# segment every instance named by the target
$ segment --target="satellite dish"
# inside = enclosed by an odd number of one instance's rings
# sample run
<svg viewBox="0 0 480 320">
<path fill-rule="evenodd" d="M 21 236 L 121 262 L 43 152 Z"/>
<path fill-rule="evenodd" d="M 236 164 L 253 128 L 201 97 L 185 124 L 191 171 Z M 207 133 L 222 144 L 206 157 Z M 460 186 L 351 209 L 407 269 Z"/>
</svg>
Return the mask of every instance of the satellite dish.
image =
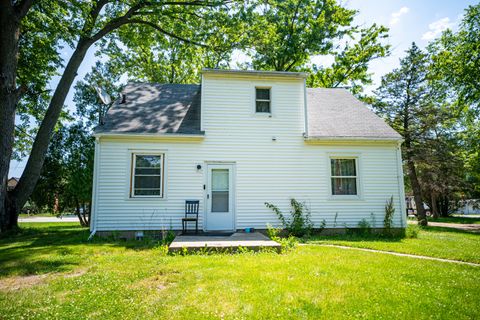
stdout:
<svg viewBox="0 0 480 320">
<path fill-rule="evenodd" d="M 104 88 L 100 87 L 95 85 L 94 87 L 98 95 L 102 102 L 106 105 L 110 105 L 112 101 L 110 96 L 106 91 Z"/>
</svg>

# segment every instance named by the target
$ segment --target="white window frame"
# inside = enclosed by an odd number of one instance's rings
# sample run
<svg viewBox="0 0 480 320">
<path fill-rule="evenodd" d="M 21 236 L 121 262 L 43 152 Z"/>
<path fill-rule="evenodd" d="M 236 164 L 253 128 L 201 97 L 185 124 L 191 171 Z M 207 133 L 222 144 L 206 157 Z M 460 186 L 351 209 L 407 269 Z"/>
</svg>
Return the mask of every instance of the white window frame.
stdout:
<svg viewBox="0 0 480 320">
<path fill-rule="evenodd" d="M 268 116 L 272 115 L 272 87 L 270 86 L 255 86 L 254 89 L 254 113 L 257 115 L 268 115 Z M 257 94 L 256 96 L 257 89 L 268 89 L 269 91 L 269 99 L 257 99 Z M 269 112 L 258 112 L 257 109 L 257 102 L 269 102 Z"/>
<path fill-rule="evenodd" d="M 356 155 L 346 154 L 345 155 L 339 154 L 334 154 L 327 157 L 328 161 L 328 165 L 327 165 L 329 181 L 328 186 L 329 184 L 329 191 L 330 199 L 335 200 L 361 200 L 362 198 L 363 190 L 361 182 L 362 181 L 361 172 L 361 167 L 360 165 L 361 159 L 360 155 Z M 356 176 L 333 176 L 332 174 L 331 159 L 351 159 L 355 160 L 355 164 Z M 339 195 L 333 194 L 332 188 L 333 182 L 332 183 L 333 178 L 356 178 L 356 191 L 357 191 L 355 195 Z"/>
<path fill-rule="evenodd" d="M 151 198 L 164 199 L 164 192 L 165 170 L 165 154 L 157 152 L 131 152 L 131 158 L 130 179 L 130 183 L 129 198 Z M 160 182 L 160 195 L 135 195 L 135 178 L 136 158 L 137 154 L 139 156 L 159 156 L 161 165 Z"/>
</svg>

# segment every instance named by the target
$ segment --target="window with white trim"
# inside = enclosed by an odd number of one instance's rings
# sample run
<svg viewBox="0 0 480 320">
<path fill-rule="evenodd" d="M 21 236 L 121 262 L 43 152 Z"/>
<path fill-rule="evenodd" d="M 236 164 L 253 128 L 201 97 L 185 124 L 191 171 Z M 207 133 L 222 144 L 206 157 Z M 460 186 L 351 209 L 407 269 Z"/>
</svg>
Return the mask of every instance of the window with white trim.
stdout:
<svg viewBox="0 0 480 320">
<path fill-rule="evenodd" d="M 163 154 L 140 154 L 132 154 L 132 167 L 131 190 L 131 197 L 163 197 L 163 178 L 164 156 Z"/>
<path fill-rule="evenodd" d="M 358 195 L 357 170 L 357 158 L 331 158 L 331 191 L 333 196 L 340 195 Z"/>
<path fill-rule="evenodd" d="M 255 112 L 258 113 L 271 113 L 271 90 L 270 88 L 266 88 L 256 87 L 255 90 L 256 97 L 255 102 Z"/>
</svg>

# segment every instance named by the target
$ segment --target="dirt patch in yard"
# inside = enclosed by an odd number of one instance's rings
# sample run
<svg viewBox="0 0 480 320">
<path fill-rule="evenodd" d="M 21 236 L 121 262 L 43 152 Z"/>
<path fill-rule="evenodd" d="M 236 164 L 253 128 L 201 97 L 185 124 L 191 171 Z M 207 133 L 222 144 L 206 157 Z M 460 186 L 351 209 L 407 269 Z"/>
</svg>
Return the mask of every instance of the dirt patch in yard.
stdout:
<svg viewBox="0 0 480 320">
<path fill-rule="evenodd" d="M 81 276 L 87 273 L 87 270 L 85 269 L 80 269 L 80 270 L 70 273 L 64 275 L 63 277 L 66 278 L 72 278 Z"/>
<path fill-rule="evenodd" d="M 13 291 L 31 287 L 45 282 L 47 275 L 31 275 L 27 276 L 18 276 L 0 279 L 0 291 Z"/>
<path fill-rule="evenodd" d="M 42 284 L 46 282 L 50 279 L 54 279 L 59 277 L 70 278 L 78 277 L 84 275 L 87 271 L 86 269 L 82 269 L 71 273 L 64 274 L 60 273 L 52 273 L 39 275 L 17 276 L 0 279 L 0 291 L 14 291 L 32 287 L 38 285 Z"/>
<path fill-rule="evenodd" d="M 168 284 L 165 280 L 165 278 L 161 275 L 157 275 L 155 276 L 143 279 L 134 283 L 130 285 L 131 288 L 136 289 L 154 290 L 159 291 L 165 290 L 167 288 Z"/>
</svg>

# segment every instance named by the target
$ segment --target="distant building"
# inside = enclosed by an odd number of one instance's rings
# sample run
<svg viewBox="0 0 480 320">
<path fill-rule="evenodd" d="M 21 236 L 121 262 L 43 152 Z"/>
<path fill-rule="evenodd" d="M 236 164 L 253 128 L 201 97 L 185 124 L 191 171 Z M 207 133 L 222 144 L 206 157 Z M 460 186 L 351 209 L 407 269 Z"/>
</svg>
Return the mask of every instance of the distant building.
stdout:
<svg viewBox="0 0 480 320">
<path fill-rule="evenodd" d="M 19 179 L 14 177 L 12 177 L 8 180 L 7 185 L 7 191 L 10 191 L 14 189 L 18 183 Z"/>
<path fill-rule="evenodd" d="M 465 214 L 480 214 L 480 199 L 468 199 L 466 200 L 461 200 L 459 204 L 458 213 Z"/>
</svg>

